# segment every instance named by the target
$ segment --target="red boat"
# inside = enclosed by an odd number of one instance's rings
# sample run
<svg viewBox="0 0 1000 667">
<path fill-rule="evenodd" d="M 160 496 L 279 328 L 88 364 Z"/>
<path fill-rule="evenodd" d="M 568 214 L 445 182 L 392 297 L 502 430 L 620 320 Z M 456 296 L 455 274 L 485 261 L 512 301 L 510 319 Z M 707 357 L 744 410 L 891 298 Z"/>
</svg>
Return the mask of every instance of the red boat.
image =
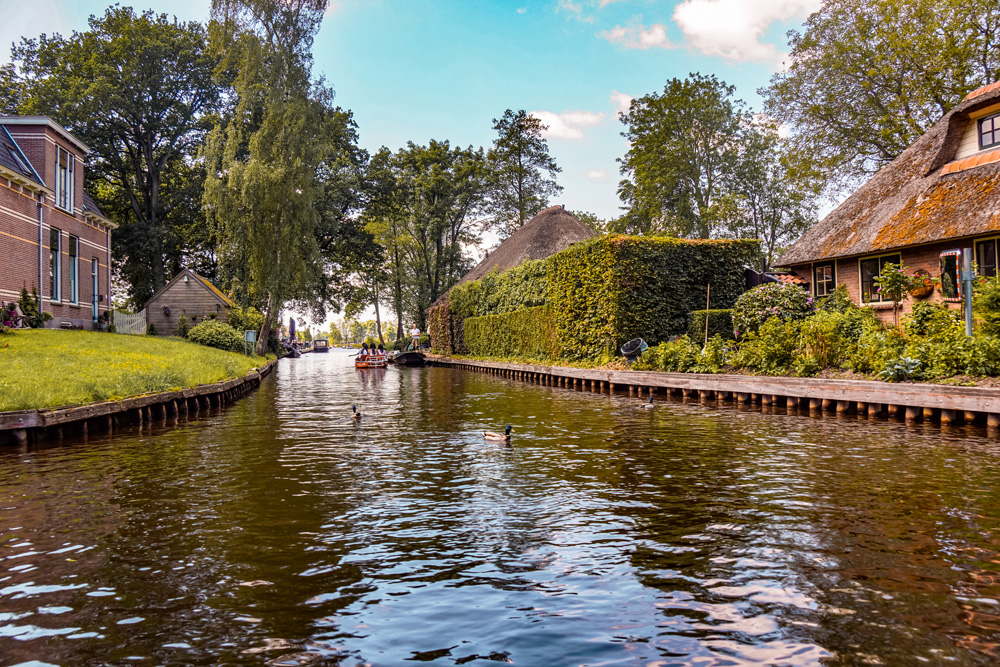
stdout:
<svg viewBox="0 0 1000 667">
<path fill-rule="evenodd" d="M 387 366 L 387 355 L 383 354 L 367 354 L 359 353 L 355 358 L 355 368 L 383 368 Z"/>
</svg>

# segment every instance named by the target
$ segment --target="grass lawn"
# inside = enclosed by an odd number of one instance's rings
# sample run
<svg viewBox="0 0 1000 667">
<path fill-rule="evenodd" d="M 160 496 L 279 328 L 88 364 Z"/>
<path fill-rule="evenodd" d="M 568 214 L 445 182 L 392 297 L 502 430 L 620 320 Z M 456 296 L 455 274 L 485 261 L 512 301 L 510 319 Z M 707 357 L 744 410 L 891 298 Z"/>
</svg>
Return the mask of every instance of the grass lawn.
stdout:
<svg viewBox="0 0 1000 667">
<path fill-rule="evenodd" d="M 0 336 L 0 411 L 51 408 L 125 398 L 154 392 L 181 389 L 243 376 L 252 368 L 263 365 L 267 359 L 218 350 L 176 338 L 136 336 L 85 331 L 27 330 Z"/>
</svg>

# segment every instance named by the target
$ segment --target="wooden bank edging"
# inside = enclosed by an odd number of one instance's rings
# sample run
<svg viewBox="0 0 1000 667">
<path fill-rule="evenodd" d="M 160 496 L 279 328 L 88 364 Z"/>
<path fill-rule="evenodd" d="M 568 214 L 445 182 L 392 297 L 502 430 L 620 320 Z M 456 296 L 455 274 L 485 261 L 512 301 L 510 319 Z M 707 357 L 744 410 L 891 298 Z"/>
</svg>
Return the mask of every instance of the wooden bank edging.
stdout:
<svg viewBox="0 0 1000 667">
<path fill-rule="evenodd" d="M 259 386 L 262 379 L 272 371 L 278 360 L 272 360 L 259 369 L 253 369 L 243 377 L 230 379 L 219 383 L 202 385 L 181 390 L 155 393 L 114 401 L 109 401 L 65 408 L 0 412 L 0 442 L 7 438 L 21 444 L 45 435 L 46 430 L 53 429 L 60 438 L 64 427 L 76 427 L 86 434 L 91 425 L 111 429 L 115 421 L 127 416 L 131 422 L 142 423 L 219 406 L 236 400 Z"/>
<path fill-rule="evenodd" d="M 426 358 L 434 365 L 454 367 L 557 386 L 600 392 L 628 391 L 629 395 L 652 395 L 662 390 L 688 398 L 699 398 L 702 402 L 725 401 L 850 414 L 866 415 L 870 418 L 896 418 L 908 421 L 939 421 L 946 424 L 984 423 L 993 428 L 1000 428 L 1000 389 L 932 384 L 903 384 L 858 380 L 682 373 L 594 369 L 468 360 L 426 353 Z"/>
</svg>

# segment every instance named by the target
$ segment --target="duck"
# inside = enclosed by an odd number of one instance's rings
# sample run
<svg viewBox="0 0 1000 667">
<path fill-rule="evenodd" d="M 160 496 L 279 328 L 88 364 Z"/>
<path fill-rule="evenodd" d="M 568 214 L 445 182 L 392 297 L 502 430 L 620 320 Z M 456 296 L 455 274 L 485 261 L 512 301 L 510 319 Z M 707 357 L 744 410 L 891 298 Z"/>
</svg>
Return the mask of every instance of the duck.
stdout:
<svg viewBox="0 0 1000 667">
<path fill-rule="evenodd" d="M 512 427 L 508 425 L 505 429 L 504 434 L 497 433 L 488 431 L 483 431 L 483 435 L 484 439 L 489 440 L 493 440 L 509 442 L 511 438 L 510 432 L 511 434 Z"/>
<path fill-rule="evenodd" d="M 362 413 L 358 412 L 355 405 L 352 405 L 352 420 L 356 421 L 360 421 L 362 417 Z"/>
<path fill-rule="evenodd" d="M 650 396 L 649 399 L 648 403 L 645 403 L 639 406 L 641 410 L 642 409 L 646 409 L 647 410 L 654 409 L 655 407 L 653 403 L 653 396 Z"/>
</svg>

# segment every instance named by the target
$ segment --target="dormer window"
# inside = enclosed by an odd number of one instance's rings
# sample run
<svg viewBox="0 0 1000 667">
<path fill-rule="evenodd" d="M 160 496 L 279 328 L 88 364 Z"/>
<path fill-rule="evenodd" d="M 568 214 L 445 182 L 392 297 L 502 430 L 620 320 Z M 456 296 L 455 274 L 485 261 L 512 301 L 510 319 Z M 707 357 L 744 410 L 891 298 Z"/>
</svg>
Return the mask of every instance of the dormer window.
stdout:
<svg viewBox="0 0 1000 667">
<path fill-rule="evenodd" d="M 55 177 L 55 202 L 56 206 L 69 212 L 73 212 L 74 178 L 74 155 L 57 145 L 56 150 Z"/>
<path fill-rule="evenodd" d="M 1000 145 L 1000 114 L 995 114 L 978 120 L 979 148 L 984 149 Z"/>
</svg>

